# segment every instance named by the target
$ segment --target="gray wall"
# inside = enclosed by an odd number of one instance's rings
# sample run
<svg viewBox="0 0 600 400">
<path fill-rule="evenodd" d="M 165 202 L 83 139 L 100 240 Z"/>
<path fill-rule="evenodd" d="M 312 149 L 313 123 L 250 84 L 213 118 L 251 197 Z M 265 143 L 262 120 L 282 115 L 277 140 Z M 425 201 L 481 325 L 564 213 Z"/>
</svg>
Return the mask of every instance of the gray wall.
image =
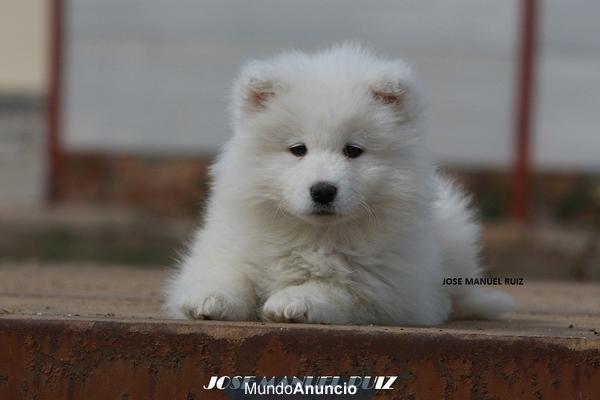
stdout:
<svg viewBox="0 0 600 400">
<path fill-rule="evenodd" d="M 430 140 L 436 155 L 442 162 L 478 166 L 506 166 L 511 158 L 515 36 L 518 18 L 517 1 L 473 0 L 421 0 L 401 1 L 313 0 L 293 1 L 271 0 L 71 0 L 69 14 L 69 45 L 65 144 L 69 150 L 92 150 L 203 154 L 215 152 L 230 134 L 225 108 L 228 90 L 241 62 L 247 58 L 267 56 L 281 48 L 292 47 L 312 49 L 348 39 L 357 39 L 388 55 L 405 58 L 415 64 L 424 84 L 430 107 Z M 537 121 L 536 160 L 541 167 L 600 168 L 600 136 L 597 132 L 600 99 L 599 2 L 580 0 L 566 2 L 548 0 L 544 11 L 543 62 L 541 69 L 542 90 Z"/>
</svg>

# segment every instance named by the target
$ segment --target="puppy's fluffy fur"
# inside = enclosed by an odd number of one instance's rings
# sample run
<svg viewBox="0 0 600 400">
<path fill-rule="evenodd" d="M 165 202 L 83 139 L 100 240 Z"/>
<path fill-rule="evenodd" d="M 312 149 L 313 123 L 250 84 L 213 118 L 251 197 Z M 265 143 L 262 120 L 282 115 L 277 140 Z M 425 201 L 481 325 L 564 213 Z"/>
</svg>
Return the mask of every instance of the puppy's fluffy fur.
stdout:
<svg viewBox="0 0 600 400">
<path fill-rule="evenodd" d="M 424 143 L 420 92 L 411 68 L 402 61 L 380 59 L 360 46 L 349 44 L 312 54 L 290 51 L 265 61 L 247 62 L 235 84 L 232 96 L 233 137 L 229 140 L 212 169 L 213 184 L 204 224 L 196 233 L 165 293 L 171 316 L 194 319 L 255 320 L 342 324 L 437 325 L 453 316 L 459 318 L 494 318 L 514 305 L 509 295 L 472 286 L 443 286 L 443 277 L 479 277 L 478 254 L 479 227 L 468 208 L 464 195 L 447 179 L 437 174 Z M 323 209 L 311 196 L 311 187 L 321 181 L 337 187 L 335 199 Z M 343 151 L 348 144 L 358 146 L 365 151 L 354 159 Z M 306 148 L 305 155 L 293 155 L 288 148 L 302 143 Z"/>
</svg>

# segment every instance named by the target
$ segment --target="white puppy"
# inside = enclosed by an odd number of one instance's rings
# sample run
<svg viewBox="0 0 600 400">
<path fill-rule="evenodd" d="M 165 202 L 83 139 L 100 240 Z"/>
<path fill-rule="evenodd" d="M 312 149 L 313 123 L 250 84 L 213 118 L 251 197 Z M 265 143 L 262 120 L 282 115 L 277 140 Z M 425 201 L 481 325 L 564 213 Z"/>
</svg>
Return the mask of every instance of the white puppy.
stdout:
<svg viewBox="0 0 600 400">
<path fill-rule="evenodd" d="M 314 54 L 290 51 L 265 61 L 251 61 L 244 66 L 234 88 L 232 102 L 233 135 L 212 167 L 213 186 L 203 226 L 198 230 L 167 288 L 167 305 L 172 316 L 194 319 L 255 320 L 342 324 L 427 325 L 439 324 L 450 318 L 493 318 L 510 309 L 514 303 L 508 295 L 471 286 L 443 286 L 443 277 L 478 277 L 478 227 L 462 194 L 436 172 L 424 143 L 419 89 L 410 67 L 403 62 L 380 59 L 358 45 L 344 45 Z"/>
</svg>

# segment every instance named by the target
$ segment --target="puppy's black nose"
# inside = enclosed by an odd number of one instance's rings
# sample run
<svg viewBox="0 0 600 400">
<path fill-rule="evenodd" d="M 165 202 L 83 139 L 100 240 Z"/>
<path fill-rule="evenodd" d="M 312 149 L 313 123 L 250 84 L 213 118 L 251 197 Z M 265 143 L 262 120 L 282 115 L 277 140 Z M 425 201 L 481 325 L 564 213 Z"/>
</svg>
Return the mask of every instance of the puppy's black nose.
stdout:
<svg viewBox="0 0 600 400">
<path fill-rule="evenodd" d="M 319 182 L 310 187 L 310 192 L 311 196 L 314 202 L 324 205 L 330 204 L 335 199 L 337 192 L 337 187 L 331 183 L 325 182 Z"/>
</svg>

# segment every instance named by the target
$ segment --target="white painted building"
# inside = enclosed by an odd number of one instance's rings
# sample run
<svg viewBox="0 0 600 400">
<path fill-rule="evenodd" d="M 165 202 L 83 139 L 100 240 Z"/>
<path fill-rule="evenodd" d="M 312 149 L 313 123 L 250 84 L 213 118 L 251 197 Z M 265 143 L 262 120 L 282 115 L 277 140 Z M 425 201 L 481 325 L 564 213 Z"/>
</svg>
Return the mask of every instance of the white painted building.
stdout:
<svg viewBox="0 0 600 400">
<path fill-rule="evenodd" d="M 404 58 L 414 64 L 423 80 L 430 106 L 430 142 L 441 163 L 479 167 L 506 167 L 510 164 L 513 128 L 515 60 L 520 1 L 472 0 L 378 0 L 218 0 L 67 0 L 67 39 L 64 129 L 61 142 L 66 151 L 123 152 L 198 155 L 213 154 L 230 134 L 225 107 L 229 87 L 241 63 L 249 57 L 265 57 L 285 47 L 315 49 L 345 40 L 359 40 L 386 55 Z M 537 111 L 535 125 L 534 157 L 537 168 L 600 171 L 600 2 L 585 0 L 540 0 L 542 21 Z M 49 2 L 36 0 L 0 0 L 0 95 L 43 96 L 46 86 Z M 12 113 L 0 112 L 0 203 L 40 204 L 46 175 L 44 154 L 43 119 L 16 129 Z"/>
<path fill-rule="evenodd" d="M 471 0 L 444 1 L 426 0 L 397 1 L 319 0 L 292 1 L 270 0 L 235 0 L 219 1 L 197 0 L 72 0 L 69 15 L 69 39 L 66 145 L 70 150 L 92 150 L 203 154 L 215 152 L 230 134 L 225 109 L 228 90 L 241 62 L 250 57 L 262 57 L 287 47 L 311 49 L 350 39 L 358 40 L 371 45 L 382 53 L 405 58 L 415 64 L 424 82 L 430 105 L 430 141 L 441 162 L 487 167 L 507 166 L 511 158 L 516 36 L 518 29 L 519 1 Z M 542 0 L 543 29 L 541 45 L 540 90 L 536 123 L 535 162 L 541 168 L 600 169 L 600 134 L 598 129 L 600 101 L 600 3 L 583 0 L 568 1 Z"/>
</svg>

